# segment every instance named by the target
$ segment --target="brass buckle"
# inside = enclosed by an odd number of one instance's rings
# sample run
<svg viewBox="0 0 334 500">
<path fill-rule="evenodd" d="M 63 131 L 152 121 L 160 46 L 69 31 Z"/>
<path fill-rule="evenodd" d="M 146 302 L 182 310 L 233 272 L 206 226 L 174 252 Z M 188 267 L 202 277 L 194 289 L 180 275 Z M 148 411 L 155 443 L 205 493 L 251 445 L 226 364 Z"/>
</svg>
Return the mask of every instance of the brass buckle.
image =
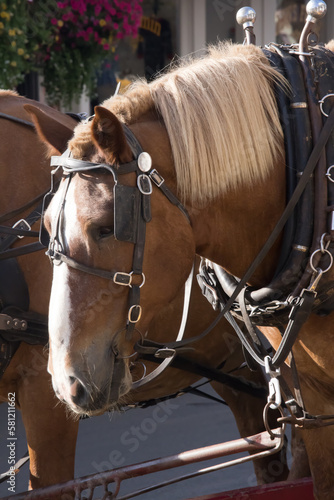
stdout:
<svg viewBox="0 0 334 500">
<path fill-rule="evenodd" d="M 140 320 L 142 312 L 142 309 L 140 305 L 135 305 L 131 306 L 128 312 L 128 319 L 129 323 L 136 323 Z M 134 311 L 138 311 L 138 315 L 136 319 L 132 319 L 132 314 Z"/>
<path fill-rule="evenodd" d="M 118 285 L 131 287 L 132 277 L 132 273 L 118 272 L 116 272 L 113 277 L 113 282 Z"/>
</svg>

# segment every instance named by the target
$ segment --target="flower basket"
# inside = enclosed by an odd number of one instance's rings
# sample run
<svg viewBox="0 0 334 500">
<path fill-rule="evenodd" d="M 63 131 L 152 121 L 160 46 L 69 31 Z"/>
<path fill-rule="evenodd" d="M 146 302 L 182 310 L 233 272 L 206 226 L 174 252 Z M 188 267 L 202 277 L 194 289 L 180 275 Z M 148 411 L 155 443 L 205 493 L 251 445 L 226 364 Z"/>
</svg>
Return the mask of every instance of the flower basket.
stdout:
<svg viewBox="0 0 334 500">
<path fill-rule="evenodd" d="M 0 85 L 5 88 L 12 88 L 22 81 L 25 73 L 37 69 L 42 76 L 49 104 L 57 105 L 61 103 L 67 106 L 72 102 L 78 100 L 84 90 L 93 97 L 99 70 L 105 61 L 117 58 L 117 45 L 119 40 L 126 36 L 136 36 L 142 13 L 141 0 L 66 0 L 62 1 L 50 0 L 9 0 L 8 5 L 0 0 L 0 61 L 4 70 L 3 74 L 0 78 Z"/>
</svg>

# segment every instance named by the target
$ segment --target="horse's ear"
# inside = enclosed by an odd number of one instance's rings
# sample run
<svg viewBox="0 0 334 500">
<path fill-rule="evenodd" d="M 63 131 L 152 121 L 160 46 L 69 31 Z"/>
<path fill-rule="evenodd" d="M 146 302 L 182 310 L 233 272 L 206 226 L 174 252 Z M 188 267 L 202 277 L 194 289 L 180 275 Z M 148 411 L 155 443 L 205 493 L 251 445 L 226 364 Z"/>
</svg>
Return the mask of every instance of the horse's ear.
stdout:
<svg viewBox="0 0 334 500">
<path fill-rule="evenodd" d="M 94 110 L 95 112 L 95 116 L 92 122 L 92 133 L 93 139 L 97 147 L 105 157 L 108 163 L 114 163 L 112 162 L 123 163 L 130 162 L 132 158 L 132 153 L 127 141 L 121 124 L 117 117 L 109 110 L 101 106 L 96 106 Z"/>
<path fill-rule="evenodd" d="M 50 154 L 61 154 L 66 150 L 68 141 L 70 140 L 73 135 L 73 130 L 77 124 L 73 119 L 73 128 L 71 125 L 60 122 L 53 116 L 44 112 L 44 111 L 36 106 L 27 103 L 24 108 L 30 115 L 40 139 L 50 147 Z"/>
</svg>

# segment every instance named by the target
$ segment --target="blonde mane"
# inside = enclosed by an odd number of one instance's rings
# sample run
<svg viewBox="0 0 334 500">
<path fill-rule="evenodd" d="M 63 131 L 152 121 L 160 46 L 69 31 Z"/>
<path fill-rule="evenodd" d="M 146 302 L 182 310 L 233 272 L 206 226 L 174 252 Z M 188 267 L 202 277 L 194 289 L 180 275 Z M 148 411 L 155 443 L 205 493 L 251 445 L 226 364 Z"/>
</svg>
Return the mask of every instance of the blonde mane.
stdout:
<svg viewBox="0 0 334 500">
<path fill-rule="evenodd" d="M 266 178 L 282 149 L 283 134 L 280 123 L 272 86 L 273 81 L 279 81 L 284 85 L 282 77 L 271 67 L 260 49 L 254 46 L 246 46 L 227 44 L 220 44 L 209 49 L 209 53 L 205 57 L 181 63 L 178 67 L 149 84 L 145 82 L 137 82 L 122 96 L 107 100 L 102 104 L 116 114 L 119 119 L 129 124 L 139 120 L 147 112 L 156 110 L 163 121 L 169 136 L 177 178 L 178 193 L 183 202 L 189 202 L 203 205 L 211 199 L 244 183 L 250 183 Z M 79 144 L 84 145 L 88 138 L 88 130 L 77 132 L 71 146 L 75 150 Z"/>
</svg>

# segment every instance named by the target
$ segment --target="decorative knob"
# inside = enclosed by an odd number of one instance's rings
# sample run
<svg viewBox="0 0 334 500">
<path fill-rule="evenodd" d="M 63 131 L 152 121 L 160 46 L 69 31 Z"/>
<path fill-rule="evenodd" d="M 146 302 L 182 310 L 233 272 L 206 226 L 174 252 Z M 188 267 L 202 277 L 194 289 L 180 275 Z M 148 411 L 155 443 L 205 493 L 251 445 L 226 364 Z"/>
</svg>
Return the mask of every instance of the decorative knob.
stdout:
<svg viewBox="0 0 334 500">
<path fill-rule="evenodd" d="M 307 20 L 308 21 L 310 21 L 314 23 L 316 22 L 325 16 L 327 11 L 327 7 L 326 3 L 322 0 L 311 0 L 307 3 L 306 7 L 306 11 L 308 15 Z"/>
<path fill-rule="evenodd" d="M 243 29 L 252 26 L 253 28 L 256 17 L 256 13 L 254 9 L 250 7 L 244 7 L 240 9 L 239 9 L 236 16 L 236 19 L 239 25 L 243 25 Z"/>
</svg>

